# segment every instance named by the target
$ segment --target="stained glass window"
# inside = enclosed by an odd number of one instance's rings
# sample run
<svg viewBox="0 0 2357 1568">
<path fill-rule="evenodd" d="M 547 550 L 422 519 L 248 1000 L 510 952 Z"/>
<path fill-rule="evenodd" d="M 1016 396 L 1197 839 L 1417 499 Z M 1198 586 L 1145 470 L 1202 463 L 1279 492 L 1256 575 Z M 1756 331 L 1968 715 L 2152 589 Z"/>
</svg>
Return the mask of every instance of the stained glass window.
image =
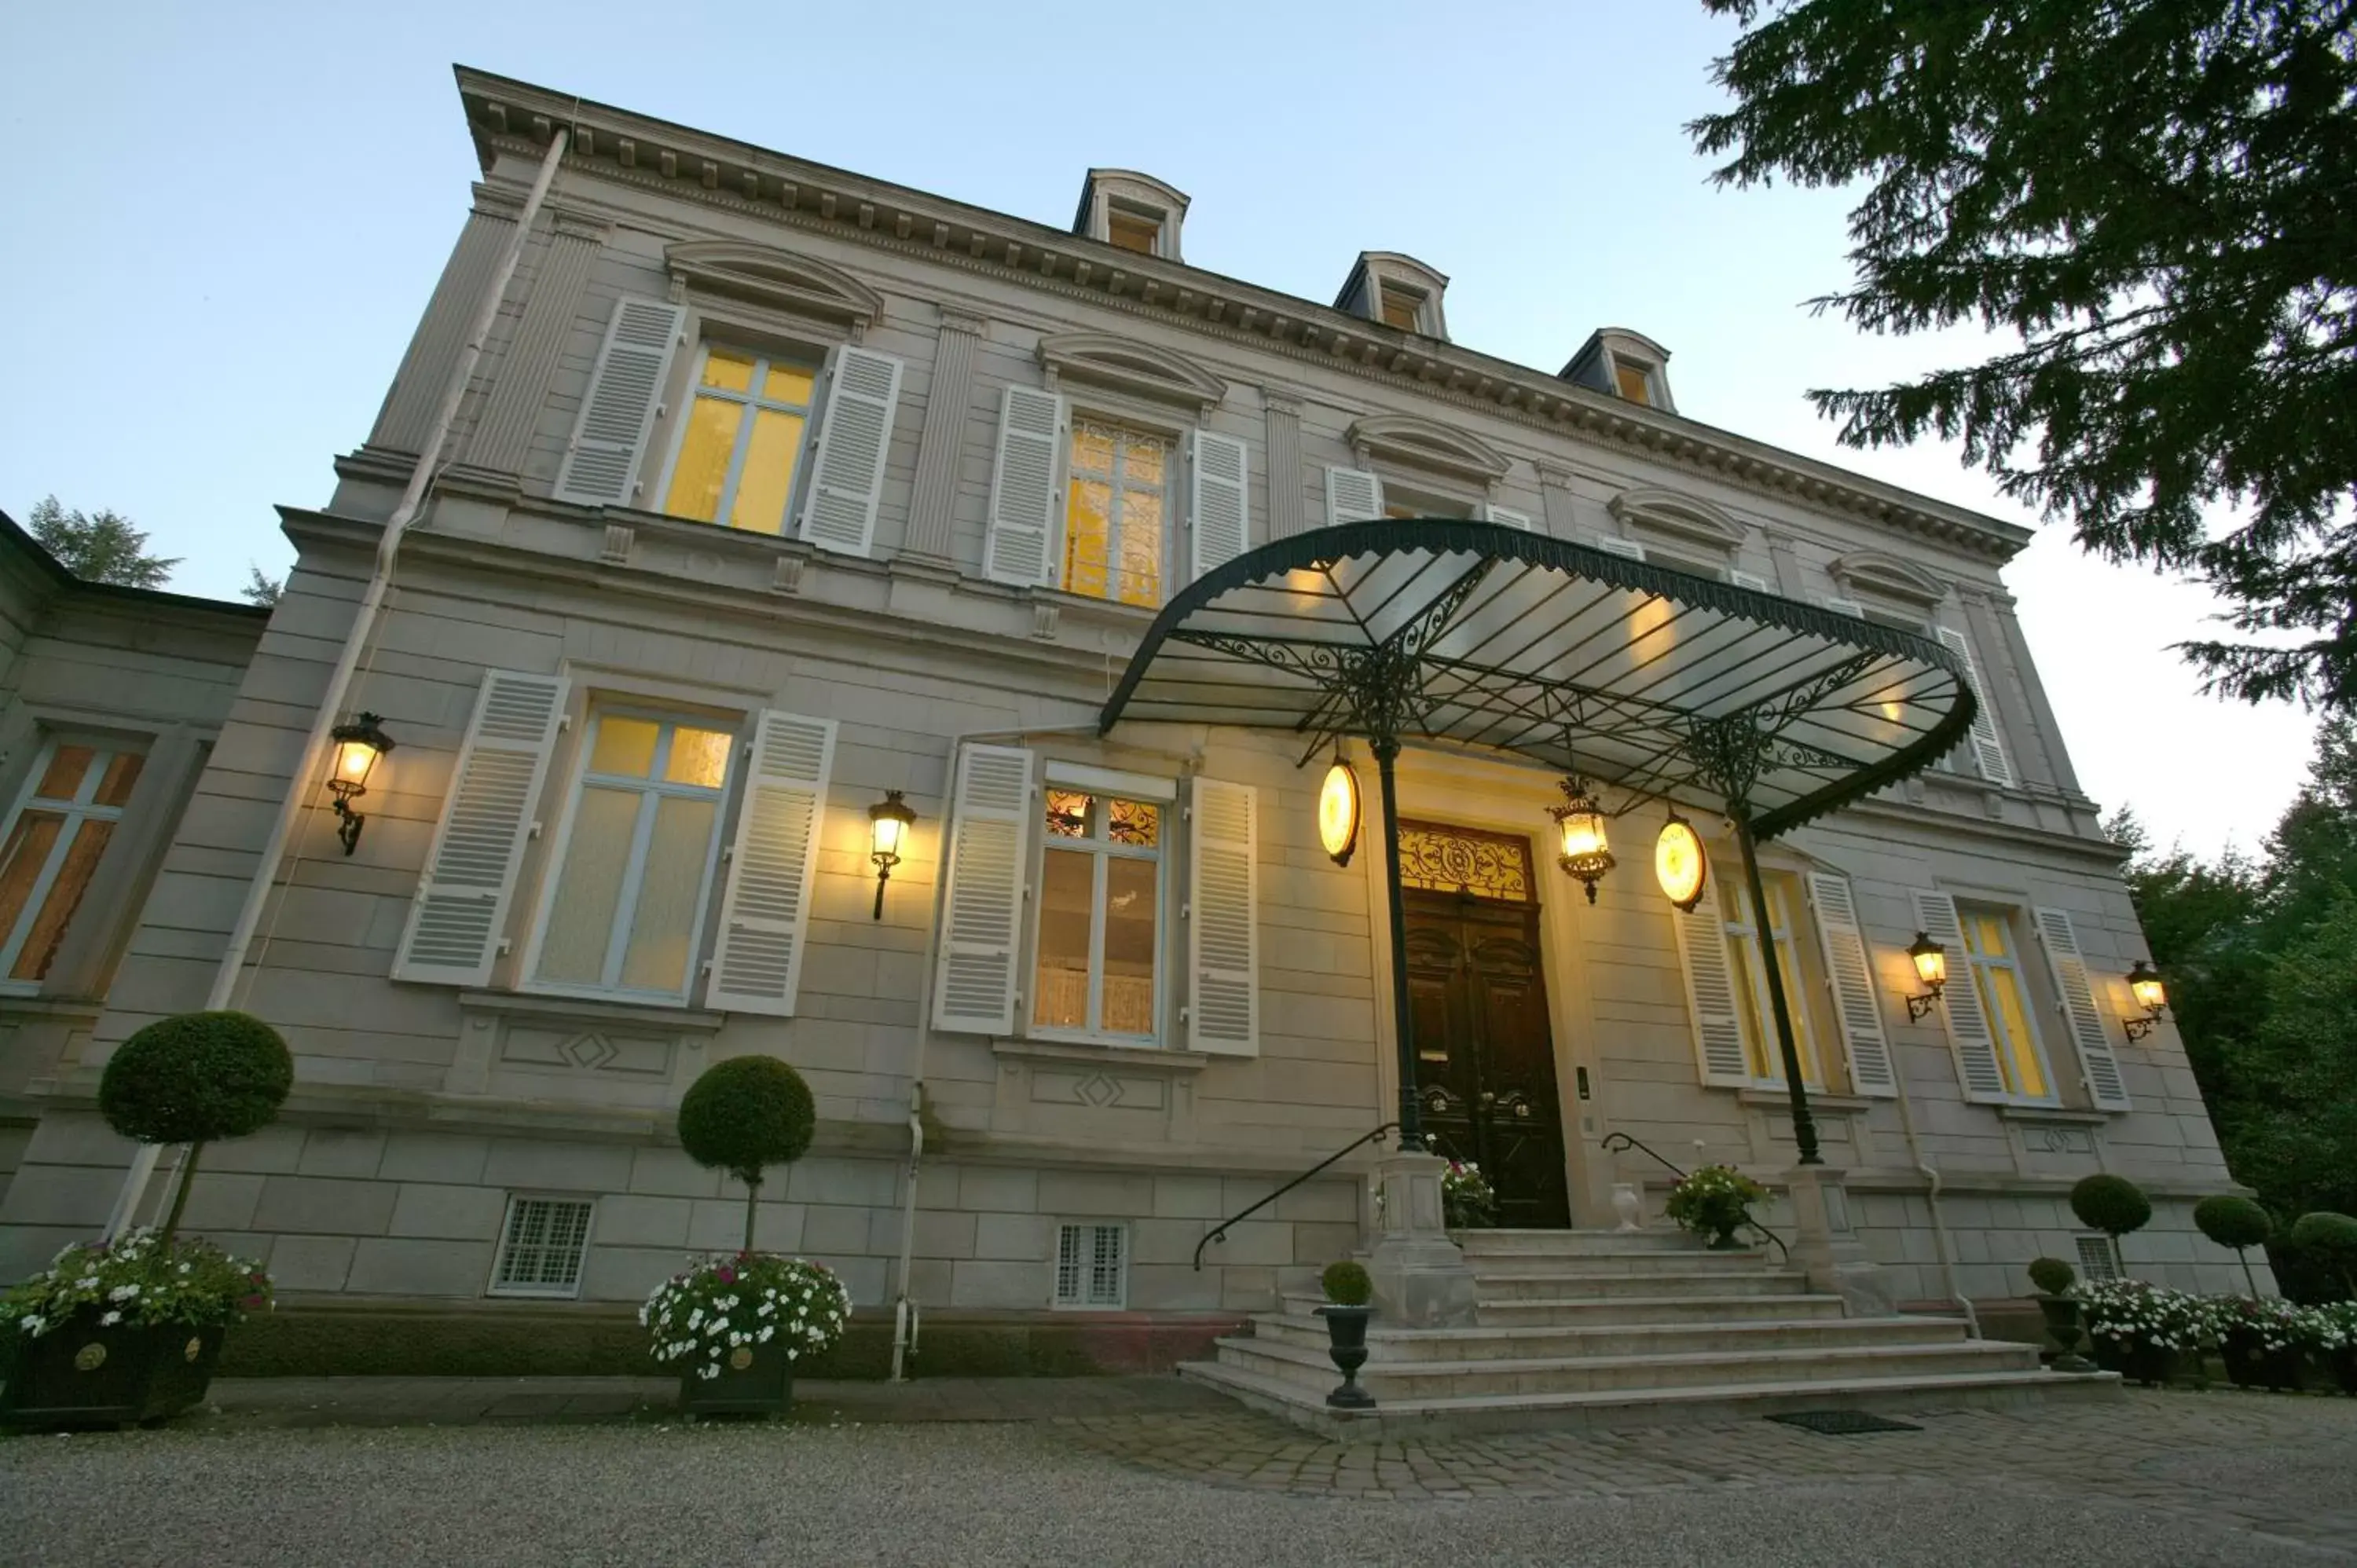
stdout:
<svg viewBox="0 0 2357 1568">
<path fill-rule="evenodd" d="M 1062 585 L 1071 592 L 1149 607 L 1159 606 L 1170 444 L 1166 438 L 1077 419 L 1073 421 L 1066 513 Z"/>
</svg>

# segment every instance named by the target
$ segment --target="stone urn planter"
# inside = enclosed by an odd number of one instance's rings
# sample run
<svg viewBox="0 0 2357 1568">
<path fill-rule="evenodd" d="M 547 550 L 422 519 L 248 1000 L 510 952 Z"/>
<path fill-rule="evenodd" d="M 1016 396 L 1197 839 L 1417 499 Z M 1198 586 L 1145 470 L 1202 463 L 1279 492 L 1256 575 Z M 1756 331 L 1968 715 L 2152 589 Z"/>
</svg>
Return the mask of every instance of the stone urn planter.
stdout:
<svg viewBox="0 0 2357 1568">
<path fill-rule="evenodd" d="M 2057 1345 L 2058 1354 L 2051 1364 L 2053 1370 L 2068 1373 L 2088 1373 L 2098 1369 L 2096 1365 L 2077 1353 L 2077 1345 L 2083 1332 L 2079 1302 L 2065 1295 L 2041 1295 L 2037 1300 L 2048 1332 Z"/>
<path fill-rule="evenodd" d="M 1326 1404 L 1334 1409 L 1353 1410 L 1372 1408 L 1376 1402 L 1354 1379 L 1368 1359 L 1366 1334 L 1372 1313 L 1372 1281 L 1363 1264 L 1346 1260 L 1328 1265 L 1320 1280 L 1329 1301 L 1316 1309 L 1328 1329 L 1329 1357 L 1343 1375 L 1343 1381 L 1327 1395 Z"/>
<path fill-rule="evenodd" d="M 19 1335 L 15 1362 L 0 1392 L 0 1420 L 17 1426 L 126 1425 L 164 1422 L 203 1400 L 226 1334 L 224 1326 L 102 1324 L 98 1308 L 85 1308 L 38 1337 Z"/>
</svg>

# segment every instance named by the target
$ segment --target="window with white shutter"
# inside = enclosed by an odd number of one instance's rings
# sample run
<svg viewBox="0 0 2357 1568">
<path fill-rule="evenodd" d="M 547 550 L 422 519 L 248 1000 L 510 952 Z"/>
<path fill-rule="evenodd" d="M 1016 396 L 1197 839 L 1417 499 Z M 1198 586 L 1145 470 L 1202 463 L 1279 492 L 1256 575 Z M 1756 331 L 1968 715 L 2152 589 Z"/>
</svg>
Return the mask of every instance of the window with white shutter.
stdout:
<svg viewBox="0 0 2357 1568">
<path fill-rule="evenodd" d="M 2077 1049 L 2091 1102 L 2103 1111 L 2126 1112 L 2132 1109 L 2118 1061 L 2110 1042 L 2070 915 L 2061 908 L 2040 908 L 2033 915 L 2065 1024 Z"/>
<path fill-rule="evenodd" d="M 1071 418 L 1062 528 L 1054 581 L 1067 592 L 1150 608 L 1161 605 L 1165 556 L 1169 542 L 1175 458 L 1174 443 L 1163 435 L 1078 416 Z"/>
<path fill-rule="evenodd" d="M 1485 521 L 1527 532 L 1533 530 L 1533 520 L 1529 514 L 1491 503 L 1484 507 Z"/>
<path fill-rule="evenodd" d="M 1713 1086 L 1747 1087 L 1753 1083 L 1740 1020 L 1735 979 L 1728 966 L 1725 928 L 1716 879 L 1706 881 L 1692 912 L 1669 911 L 1674 926 L 1701 1081 Z"/>
<path fill-rule="evenodd" d="M 994 468 L 985 564 L 986 577 L 1017 586 L 1050 582 L 1059 449 L 1065 424 L 1064 404 L 1060 395 L 1011 384 L 1003 390 L 1001 421 Z"/>
<path fill-rule="evenodd" d="M 1013 1030 L 1028 830 L 1032 811 L 1031 754 L 1026 749 L 969 745 L 958 755 L 950 822 L 947 826 L 945 909 L 934 995 L 934 1026 L 942 1030 L 1005 1034 Z"/>
<path fill-rule="evenodd" d="M 705 1003 L 713 1008 L 780 1015 L 792 1015 L 802 965 L 837 727 L 834 721 L 769 711 L 757 723 L 722 898 L 719 933 Z"/>
<path fill-rule="evenodd" d="M 809 493 L 802 510 L 802 536 L 823 548 L 864 557 L 870 553 L 904 368 L 899 358 L 845 345 L 836 349 L 830 371 Z"/>
<path fill-rule="evenodd" d="M 555 487 L 557 499 L 590 505 L 630 505 L 636 494 L 638 470 L 684 315 L 683 306 L 636 296 L 619 297 L 590 379 Z"/>
<path fill-rule="evenodd" d="M 1758 575 L 1731 569 L 1727 574 L 1727 581 L 1734 585 L 1759 592 L 1775 592 L 1774 588 L 1768 579 Z"/>
<path fill-rule="evenodd" d="M 1598 533 L 1590 535 L 1589 542 L 1593 547 L 1607 553 L 1639 561 L 1647 559 L 1647 548 L 1637 541 L 1616 535 Z"/>
<path fill-rule="evenodd" d="M 684 417 L 676 422 L 677 432 L 661 510 L 669 515 L 773 536 L 783 532 L 802 460 L 818 374 L 816 360 L 707 344 L 699 350 Z"/>
<path fill-rule="evenodd" d="M 500 946 L 523 844 L 530 832 L 556 733 L 563 720 L 569 682 L 565 677 L 497 671 L 487 672 L 458 757 L 421 884 L 392 970 L 393 979 L 477 986 L 487 983 Z"/>
<path fill-rule="evenodd" d="M 1752 1081 L 1765 1087 L 1782 1087 L 1786 1081 L 1781 1047 L 1760 940 L 1760 927 L 1748 889 L 1736 886 L 1717 891 L 1726 915 L 1726 951 Z M 1768 949 L 1774 956 L 1805 1086 L 1823 1089 L 1824 1078 L 1817 1043 L 1821 1029 L 1803 973 L 1791 910 L 1798 896 L 1791 875 L 1779 871 L 1762 870 L 1762 880 L 1768 901 Z"/>
<path fill-rule="evenodd" d="M 1041 798 L 1042 855 L 1039 878 L 1030 1026 L 1035 1036 L 1056 1034 L 1144 1046 L 1160 1035 L 1163 929 L 1162 867 L 1172 786 L 1166 780 L 1140 779 L 1050 762 Z"/>
<path fill-rule="evenodd" d="M 1328 467 L 1326 473 L 1327 523 L 1333 524 L 1378 519 L 1386 515 L 1382 480 L 1373 471 L 1342 467 Z"/>
<path fill-rule="evenodd" d="M 589 1236 L 595 1200 L 511 1196 L 488 1294 L 499 1296 L 554 1297 L 576 1297 Z"/>
<path fill-rule="evenodd" d="M 1837 1024 L 1843 1039 L 1853 1091 L 1862 1095 L 1886 1097 L 1897 1094 L 1894 1066 L 1881 1016 L 1871 960 L 1847 879 L 1827 873 L 1811 873 L 1808 884 Z"/>
<path fill-rule="evenodd" d="M 1191 490 L 1189 517 L 1192 576 L 1198 577 L 1250 549 L 1248 451 L 1245 442 L 1200 429 L 1191 436 Z"/>
<path fill-rule="evenodd" d="M 1968 1100 L 1998 1103 L 2052 1104 L 2050 1080 L 2031 1018 L 2026 988 L 2013 952 L 2011 922 L 2004 910 L 1982 906 L 1960 906 L 1949 894 L 1933 890 L 1914 890 L 1912 897 L 1920 929 L 1946 950 L 1948 976 L 1939 1006 L 1955 1054 L 1960 1079 Z"/>
<path fill-rule="evenodd" d="M 1846 597 L 1821 596 L 1816 601 L 1820 607 L 1830 611 L 1861 619 L 1867 618 L 1867 608 L 1861 601 Z"/>
<path fill-rule="evenodd" d="M 1993 784 L 2010 785 L 2014 779 L 2002 744 L 1995 713 L 1988 700 L 1986 683 L 1982 680 L 1968 640 L 1963 632 L 1948 627 L 1937 628 L 1938 639 L 1957 657 L 1976 703 L 1966 747 L 1983 778 Z"/>
<path fill-rule="evenodd" d="M 1118 1223 L 1073 1223 L 1059 1225 L 1053 1301 L 1055 1308 L 1119 1310 L 1125 1305 L 1127 1251 L 1125 1228 Z"/>
<path fill-rule="evenodd" d="M 1189 1036 L 1194 1048 L 1213 1054 L 1258 1055 L 1256 791 L 1250 786 L 1200 778 L 1194 781 L 1190 826 L 1191 859 L 1188 911 L 1192 1000 Z"/>
</svg>

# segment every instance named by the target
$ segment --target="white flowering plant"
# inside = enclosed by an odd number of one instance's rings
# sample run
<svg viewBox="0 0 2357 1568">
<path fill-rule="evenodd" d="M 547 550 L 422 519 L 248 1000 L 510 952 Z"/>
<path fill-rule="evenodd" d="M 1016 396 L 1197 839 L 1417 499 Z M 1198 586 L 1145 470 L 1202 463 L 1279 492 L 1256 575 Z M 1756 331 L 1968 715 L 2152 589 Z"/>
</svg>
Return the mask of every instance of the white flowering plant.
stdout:
<svg viewBox="0 0 2357 1568">
<path fill-rule="evenodd" d="M 1766 1187 L 1727 1165 L 1706 1165 L 1682 1178 L 1673 1189 L 1664 1208 L 1668 1217 L 1688 1231 L 1702 1233 L 1729 1233 L 1749 1219 L 1749 1206 L 1769 1197 Z"/>
<path fill-rule="evenodd" d="M 0 1295 L 0 1329 L 38 1337 L 88 1312 L 100 1326 L 167 1325 L 199 1328 L 231 1324 L 252 1311 L 269 1309 L 272 1300 L 272 1282 L 258 1264 L 241 1259 L 201 1239 L 179 1237 L 167 1246 L 155 1230 L 140 1228 L 114 1240 L 70 1245 L 58 1253 L 50 1267 Z"/>
<path fill-rule="evenodd" d="M 2307 1347 L 2318 1339 L 2313 1310 L 2279 1299 L 2254 1299 L 2237 1296 L 2222 1296 L 2210 1299 L 2211 1326 L 2222 1343 L 2229 1337 L 2255 1345 L 2270 1353 Z"/>
<path fill-rule="evenodd" d="M 1441 1180 L 1445 1226 L 1452 1230 L 1484 1228 L 1496 1224 L 1496 1194 L 1476 1163 L 1451 1158 Z"/>
<path fill-rule="evenodd" d="M 2215 1304 L 2191 1294 L 2130 1279 L 2083 1281 L 2072 1288 L 2071 1296 L 2081 1304 L 2091 1336 L 2111 1340 L 2129 1350 L 2141 1347 L 2183 1352 L 2197 1350 L 2218 1341 L 2220 1313 Z"/>
<path fill-rule="evenodd" d="M 717 1379 L 735 1349 L 779 1343 L 789 1364 L 823 1353 L 839 1340 L 850 1318 L 852 1301 L 846 1285 L 824 1265 L 801 1258 L 757 1252 L 738 1252 L 709 1256 L 656 1287 L 640 1311 L 640 1323 L 651 1332 L 652 1359 L 705 1380 Z"/>
<path fill-rule="evenodd" d="M 2342 1301 L 2307 1309 L 2307 1326 L 2309 1348 L 2319 1353 L 2330 1355 L 2357 1347 L 2357 1301 Z"/>
</svg>

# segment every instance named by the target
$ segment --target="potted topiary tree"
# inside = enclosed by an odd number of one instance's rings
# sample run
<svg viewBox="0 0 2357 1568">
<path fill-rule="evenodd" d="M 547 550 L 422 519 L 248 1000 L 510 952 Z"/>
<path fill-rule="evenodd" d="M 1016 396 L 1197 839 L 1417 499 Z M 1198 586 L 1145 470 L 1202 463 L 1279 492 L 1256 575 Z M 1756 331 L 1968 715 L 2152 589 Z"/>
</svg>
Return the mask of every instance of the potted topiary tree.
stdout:
<svg viewBox="0 0 2357 1568">
<path fill-rule="evenodd" d="M 292 1087 L 294 1064 L 285 1042 L 271 1026 L 244 1013 L 220 1011 L 180 1015 L 135 1031 L 110 1058 L 100 1080 L 99 1104 L 111 1127 L 139 1143 L 188 1145 L 163 1229 L 132 1230 L 114 1240 L 70 1247 L 46 1270 L 0 1298 L 0 1331 L 15 1341 L 15 1369 L 0 1392 L 0 1416 L 19 1424 L 155 1422 L 166 1419 L 202 1399 L 229 1325 L 270 1301 L 270 1283 L 261 1268 L 178 1232 L 205 1147 L 214 1141 L 248 1135 L 273 1122 Z"/>
<path fill-rule="evenodd" d="M 2136 1184 L 2119 1176 L 2101 1174 L 2085 1176 L 2072 1187 L 2070 1197 L 2071 1208 L 2082 1223 L 2110 1237 L 2116 1255 L 2119 1239 L 2148 1223 L 2153 1213 L 2149 1200 Z"/>
<path fill-rule="evenodd" d="M 2235 1251 L 2244 1273 L 2249 1295 L 2255 1300 L 2259 1294 L 2246 1257 L 2246 1248 L 2263 1245 L 2273 1232 L 2273 1222 L 2266 1210 L 2253 1199 L 2237 1196 L 2219 1195 L 2200 1200 L 2192 1213 L 2197 1227 L 2213 1242 Z"/>
<path fill-rule="evenodd" d="M 814 1132 L 814 1105 L 807 1085 L 794 1069 L 777 1058 L 755 1055 L 731 1058 L 708 1068 L 683 1095 L 677 1122 L 682 1146 L 699 1164 L 728 1172 L 747 1187 L 743 1247 L 738 1252 L 706 1257 L 656 1288 L 640 1312 L 657 1362 L 680 1367 L 682 1410 L 689 1415 L 778 1413 L 789 1407 L 794 1364 L 833 1347 L 847 1325 L 852 1305 L 847 1289 L 832 1271 L 809 1260 L 757 1252 L 754 1246 L 759 1189 L 767 1167 L 794 1162 L 807 1150 Z"/>
<path fill-rule="evenodd" d="M 2079 1303 L 2070 1293 L 2076 1282 L 2075 1272 L 2066 1261 L 2043 1256 L 2032 1262 L 2026 1272 L 2041 1294 L 2038 1300 L 2046 1326 L 2057 1344 L 2059 1353 L 2050 1365 L 2055 1371 L 2069 1373 L 2088 1373 L 2097 1370 L 2094 1365 L 2075 1352 L 2081 1333 Z"/>
<path fill-rule="evenodd" d="M 1361 1409 L 1373 1407 L 1375 1400 L 1355 1382 L 1356 1372 L 1367 1360 L 1366 1333 L 1372 1312 L 1372 1281 L 1367 1270 L 1356 1261 L 1343 1260 L 1327 1265 L 1320 1279 L 1328 1301 L 1317 1310 L 1326 1322 L 1329 1338 L 1329 1356 L 1343 1375 L 1343 1382 L 1328 1394 L 1326 1402 L 1333 1408 Z"/>
</svg>

